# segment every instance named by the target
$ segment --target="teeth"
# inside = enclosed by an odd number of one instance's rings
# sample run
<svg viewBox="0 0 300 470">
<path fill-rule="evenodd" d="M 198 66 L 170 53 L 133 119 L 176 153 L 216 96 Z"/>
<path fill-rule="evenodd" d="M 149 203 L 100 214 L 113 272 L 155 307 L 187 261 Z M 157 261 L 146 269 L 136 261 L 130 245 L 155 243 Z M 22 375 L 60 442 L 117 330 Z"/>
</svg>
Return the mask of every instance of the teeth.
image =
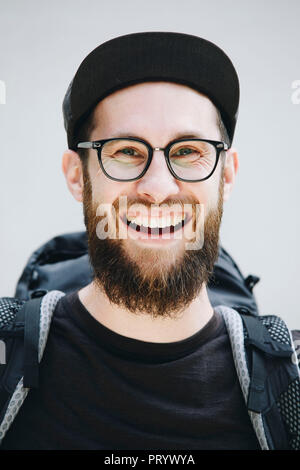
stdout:
<svg viewBox="0 0 300 470">
<path fill-rule="evenodd" d="M 173 215 L 172 217 L 171 224 L 175 226 L 176 224 L 177 226 L 177 224 L 182 222 L 182 219 L 183 221 L 185 217 L 180 215 Z"/>
<path fill-rule="evenodd" d="M 132 221 L 134 223 L 137 225 L 143 225 L 143 218 L 141 217 L 136 217 L 138 218 L 133 218 Z"/>
<path fill-rule="evenodd" d="M 168 215 L 157 219 L 157 218 L 148 220 L 148 217 L 142 217 L 140 216 L 136 217 L 132 217 L 128 216 L 127 219 L 128 221 L 140 226 L 143 225 L 144 227 L 153 228 L 163 228 L 168 227 L 171 225 L 175 226 L 176 225 L 180 223 L 184 220 L 184 216 L 178 215 Z"/>
</svg>

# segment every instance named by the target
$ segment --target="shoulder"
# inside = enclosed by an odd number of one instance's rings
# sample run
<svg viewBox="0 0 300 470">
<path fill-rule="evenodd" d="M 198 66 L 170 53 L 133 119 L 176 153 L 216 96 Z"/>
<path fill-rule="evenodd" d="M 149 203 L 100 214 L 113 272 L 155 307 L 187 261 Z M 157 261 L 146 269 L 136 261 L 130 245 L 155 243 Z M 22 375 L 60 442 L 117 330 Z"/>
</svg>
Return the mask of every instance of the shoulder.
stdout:
<svg viewBox="0 0 300 470">
<path fill-rule="evenodd" d="M 48 292 L 46 291 L 38 291 L 36 296 L 33 295 L 31 299 L 22 299 L 15 297 L 0 297 L 0 331 L 9 328 L 9 325 L 15 322 L 15 320 L 19 321 L 19 317 L 18 312 L 23 310 L 22 308 L 25 304 L 29 305 L 33 304 L 34 300 L 39 299 L 43 307 L 42 310 L 47 311 L 53 311 L 57 303 L 65 294 L 60 291 L 53 290 Z"/>
</svg>

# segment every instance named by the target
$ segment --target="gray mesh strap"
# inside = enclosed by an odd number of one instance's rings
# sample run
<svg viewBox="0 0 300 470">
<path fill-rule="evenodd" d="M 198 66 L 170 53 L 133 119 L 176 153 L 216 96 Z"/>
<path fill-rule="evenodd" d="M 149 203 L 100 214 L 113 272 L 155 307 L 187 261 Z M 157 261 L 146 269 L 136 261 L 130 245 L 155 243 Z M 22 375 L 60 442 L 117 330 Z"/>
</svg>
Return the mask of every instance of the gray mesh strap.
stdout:
<svg viewBox="0 0 300 470">
<path fill-rule="evenodd" d="M 250 383 L 250 378 L 246 360 L 246 355 L 244 345 L 244 333 L 242 320 L 238 312 L 226 306 L 219 306 L 215 309 L 220 312 L 224 319 L 231 343 L 234 361 L 245 402 L 247 405 L 248 399 L 248 395 Z M 261 414 L 250 411 L 248 411 L 255 432 L 262 450 L 269 450 L 269 448 L 264 428 Z"/>
<path fill-rule="evenodd" d="M 53 313 L 58 302 L 65 294 L 63 292 L 54 290 L 46 294 L 42 299 L 40 315 L 40 326 L 39 349 L 39 362 L 41 361 L 46 344 L 50 326 Z M 30 389 L 23 387 L 23 376 L 18 383 L 9 403 L 4 417 L 0 426 L 0 444 L 22 405 Z"/>
<path fill-rule="evenodd" d="M 291 346 L 291 347 L 293 351 L 292 361 L 297 367 L 298 375 L 300 380 L 300 357 L 299 350 L 300 340 L 294 340 L 291 332 L 289 331 Z"/>
</svg>

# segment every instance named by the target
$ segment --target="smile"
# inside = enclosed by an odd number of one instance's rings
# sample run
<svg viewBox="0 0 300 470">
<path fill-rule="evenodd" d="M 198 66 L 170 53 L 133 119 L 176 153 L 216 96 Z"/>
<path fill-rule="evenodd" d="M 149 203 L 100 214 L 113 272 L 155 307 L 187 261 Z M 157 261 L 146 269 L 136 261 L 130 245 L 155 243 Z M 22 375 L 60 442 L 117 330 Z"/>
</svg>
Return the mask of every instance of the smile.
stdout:
<svg viewBox="0 0 300 470">
<path fill-rule="evenodd" d="M 142 218 L 144 219 L 138 218 L 130 220 L 125 215 L 120 219 L 131 229 L 137 232 L 144 233 L 150 235 L 160 235 L 165 234 L 174 233 L 181 229 L 188 223 L 191 218 L 192 217 L 187 215 L 183 217 L 181 216 L 176 216 L 170 220 L 170 217 L 156 218 L 149 219 L 146 217 Z"/>
</svg>

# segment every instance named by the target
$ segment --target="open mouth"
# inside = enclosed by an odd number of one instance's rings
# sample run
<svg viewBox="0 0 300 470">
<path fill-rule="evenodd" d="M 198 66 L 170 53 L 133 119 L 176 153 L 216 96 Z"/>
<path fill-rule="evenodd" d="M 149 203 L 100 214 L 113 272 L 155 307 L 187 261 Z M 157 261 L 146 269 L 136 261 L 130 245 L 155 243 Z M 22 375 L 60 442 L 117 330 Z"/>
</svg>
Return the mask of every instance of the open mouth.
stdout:
<svg viewBox="0 0 300 470">
<path fill-rule="evenodd" d="M 149 224 L 153 226 L 142 225 L 144 224 L 138 224 L 135 222 L 127 219 L 125 214 L 121 219 L 126 225 L 137 232 L 144 233 L 150 235 L 156 235 L 171 234 L 176 232 L 183 228 L 187 224 L 191 218 L 191 216 L 187 215 L 180 221 L 174 224 L 170 224 L 162 227 L 158 226 L 163 224 L 155 224 L 156 226 Z"/>
</svg>

